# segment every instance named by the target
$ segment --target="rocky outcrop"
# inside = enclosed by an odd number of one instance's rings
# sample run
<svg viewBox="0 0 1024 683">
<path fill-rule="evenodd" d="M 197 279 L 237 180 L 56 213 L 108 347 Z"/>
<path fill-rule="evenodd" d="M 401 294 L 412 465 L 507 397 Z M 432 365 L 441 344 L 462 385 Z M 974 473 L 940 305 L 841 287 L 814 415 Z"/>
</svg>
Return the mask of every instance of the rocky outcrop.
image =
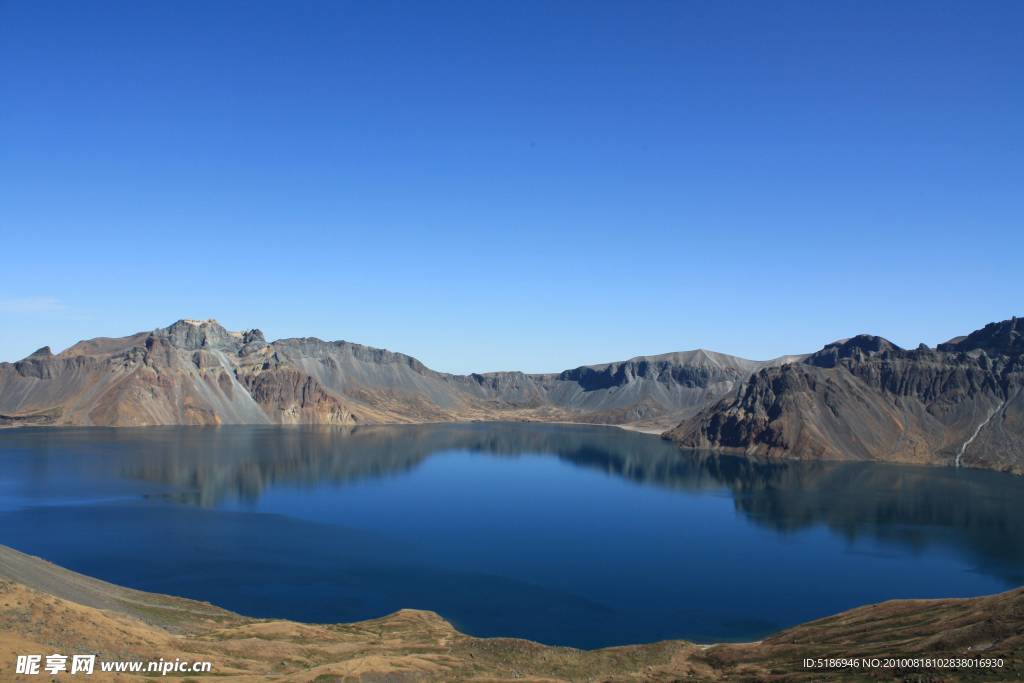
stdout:
<svg viewBox="0 0 1024 683">
<path fill-rule="evenodd" d="M 761 369 L 739 385 L 729 396 L 686 419 L 665 435 L 684 447 L 735 451 L 762 457 L 837 460 L 873 460 L 973 466 L 1024 473 L 1024 323 L 1015 317 L 937 346 L 905 350 L 880 337 L 863 335 L 831 344 L 798 362 Z"/>
<path fill-rule="evenodd" d="M 638 358 L 611 364 L 584 366 L 552 375 L 509 372 L 455 375 L 433 371 L 411 356 L 343 341 L 327 342 L 314 338 L 294 338 L 268 342 L 258 329 L 231 333 L 215 321 L 180 320 L 167 327 L 122 338 L 104 338 L 82 341 L 56 356 L 46 346 L 18 363 L 0 363 L 0 426 L 44 425 L 279 424 L 314 423 L 343 425 L 468 420 L 542 420 L 624 424 L 664 429 L 726 393 L 754 370 L 787 360 L 756 362 L 702 350 Z"/>
<path fill-rule="evenodd" d="M 243 375 L 244 385 L 253 399 L 273 421 L 285 424 L 308 423 L 346 425 L 356 424 L 357 419 L 341 400 L 324 389 L 316 379 L 292 368 L 278 368 L 259 372 L 250 372 Z"/>
</svg>

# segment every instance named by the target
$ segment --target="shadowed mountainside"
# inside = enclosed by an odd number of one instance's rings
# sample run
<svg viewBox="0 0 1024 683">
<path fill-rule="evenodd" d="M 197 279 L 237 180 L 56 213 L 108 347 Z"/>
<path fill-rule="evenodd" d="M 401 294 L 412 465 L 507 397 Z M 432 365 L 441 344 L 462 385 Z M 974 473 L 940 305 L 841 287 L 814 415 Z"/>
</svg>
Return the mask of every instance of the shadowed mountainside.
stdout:
<svg viewBox="0 0 1024 683">
<path fill-rule="evenodd" d="M 798 362 L 760 369 L 743 382 L 729 396 L 691 416 L 665 435 L 684 447 L 726 450 L 771 458 L 846 460 L 872 460 L 979 467 L 1022 473 L 1024 465 L 1024 321 L 1013 317 L 933 348 L 923 346 L 907 351 L 880 337 L 863 335 L 830 344 Z"/>
<path fill-rule="evenodd" d="M 731 390 L 737 382 L 758 368 L 785 360 L 757 362 L 702 350 L 636 358 L 621 362 L 581 367 L 555 374 L 497 373 L 454 375 L 433 371 L 411 356 L 342 341 L 326 342 L 311 337 L 267 342 L 260 331 L 229 332 L 215 321 L 180 320 L 166 328 L 119 338 L 85 340 L 54 356 L 47 346 L 16 363 L 0 363 L 0 426 L 41 425 L 98 425 L 111 426 L 317 423 L 339 425 L 504 419 L 604 423 L 663 429 Z"/>
<path fill-rule="evenodd" d="M 509 638 L 476 638 L 462 634 L 434 612 L 405 610 L 377 619 L 349 624 L 318 625 L 244 617 L 201 602 L 126 589 L 72 572 L 0 545 L 0 677 L 13 680 L 16 655 L 36 653 L 95 653 L 99 662 L 168 660 L 211 661 L 211 675 L 190 675 L 188 680 L 261 681 L 271 676 L 280 681 L 393 680 L 671 681 L 676 680 L 921 680 L 922 673 L 933 681 L 1017 679 L 1023 674 L 1024 588 L 978 599 L 900 600 L 863 607 L 788 629 L 757 643 L 702 646 L 680 640 L 586 651 Z M 1000 669 L 804 669 L 803 659 L 823 657 L 922 657 L 1002 658 Z M 93 680 L 150 680 L 149 676 L 103 674 L 98 665 Z"/>
</svg>

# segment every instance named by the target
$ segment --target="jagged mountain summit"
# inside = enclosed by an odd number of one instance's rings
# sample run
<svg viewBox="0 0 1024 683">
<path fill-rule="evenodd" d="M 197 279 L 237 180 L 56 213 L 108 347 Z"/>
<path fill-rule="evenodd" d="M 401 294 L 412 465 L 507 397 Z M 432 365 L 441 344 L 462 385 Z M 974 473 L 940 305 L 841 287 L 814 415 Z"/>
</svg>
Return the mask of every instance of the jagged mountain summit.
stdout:
<svg viewBox="0 0 1024 683">
<path fill-rule="evenodd" d="M 510 372 L 456 375 L 433 371 L 411 356 L 343 341 L 327 342 L 310 337 L 267 341 L 258 329 L 231 333 L 214 320 L 180 320 L 168 327 L 119 338 L 100 338 L 83 341 L 54 356 L 47 346 L 16 363 L 0 363 L 0 425 L 102 425 L 111 426 L 323 423 L 342 425 L 500 419 L 592 422 L 665 429 L 731 391 L 738 382 L 760 368 L 790 361 L 791 357 L 758 362 L 703 350 L 635 358 L 620 362 L 581 367 L 554 374 Z"/>
<path fill-rule="evenodd" d="M 1014 317 L 931 348 L 903 349 L 878 336 L 863 335 L 831 344 L 797 362 L 759 369 L 725 398 L 686 419 L 665 435 L 684 447 L 732 451 L 763 457 L 838 460 L 861 459 L 981 467 L 1024 473 L 1024 320 Z"/>
</svg>

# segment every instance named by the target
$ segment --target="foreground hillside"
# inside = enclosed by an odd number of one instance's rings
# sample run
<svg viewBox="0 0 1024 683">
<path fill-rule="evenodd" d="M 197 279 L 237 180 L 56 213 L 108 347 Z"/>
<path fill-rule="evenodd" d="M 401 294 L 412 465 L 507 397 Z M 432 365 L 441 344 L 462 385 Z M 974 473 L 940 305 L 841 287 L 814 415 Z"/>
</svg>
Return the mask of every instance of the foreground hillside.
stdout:
<svg viewBox="0 0 1024 683">
<path fill-rule="evenodd" d="M 684 447 L 725 450 L 772 458 L 872 460 L 979 467 L 1024 473 L 1024 320 L 1013 317 L 933 348 L 902 349 L 883 338 L 864 335 L 832 344 L 798 362 L 758 370 L 726 398 L 685 420 L 666 435 Z"/>
<path fill-rule="evenodd" d="M 435 613 L 406 609 L 383 618 L 351 624 L 317 625 L 243 617 L 200 602 L 128 590 L 65 570 L 0 545 L 0 680 L 18 680 L 12 668 L 17 654 L 96 653 L 99 661 L 175 659 L 213 662 L 210 676 L 190 675 L 188 680 L 293 681 L 464 680 L 626 681 L 633 680 L 923 680 L 919 674 L 926 671 L 928 680 L 1015 680 L 1024 674 L 1024 589 L 988 597 L 959 600 L 894 601 L 857 609 L 784 631 L 759 643 L 707 646 L 677 641 L 583 651 L 506 638 L 476 638 L 461 634 Z M 840 673 L 804 669 L 804 658 L 835 657 L 913 657 L 928 656 L 1004 658 L 1004 667 L 990 670 L 879 669 Z M 103 674 L 98 671 L 89 680 L 148 680 L 142 676 Z"/>
<path fill-rule="evenodd" d="M 83 341 L 56 355 L 44 347 L 19 363 L 0 363 L 0 426 L 51 425 L 102 425 L 107 426 L 319 423 L 340 425 L 501 419 L 594 422 L 664 429 L 730 391 L 736 383 L 760 367 L 787 360 L 757 362 L 701 350 L 630 359 L 622 362 L 580 367 L 557 374 L 496 373 L 455 375 L 433 371 L 411 356 L 349 343 L 306 338 L 267 342 L 260 331 L 229 332 L 215 321 L 182 320 L 164 328 L 120 338 L 101 338 Z"/>
</svg>

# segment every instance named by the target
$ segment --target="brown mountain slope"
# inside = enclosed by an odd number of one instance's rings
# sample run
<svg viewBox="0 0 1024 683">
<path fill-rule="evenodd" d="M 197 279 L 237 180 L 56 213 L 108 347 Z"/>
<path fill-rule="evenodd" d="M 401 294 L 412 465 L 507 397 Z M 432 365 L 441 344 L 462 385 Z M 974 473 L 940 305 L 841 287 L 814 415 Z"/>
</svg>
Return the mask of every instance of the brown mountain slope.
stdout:
<svg viewBox="0 0 1024 683">
<path fill-rule="evenodd" d="M 55 356 L 45 347 L 20 362 L 0 364 L 0 425 L 112 425 L 315 423 L 339 425 L 491 419 L 573 421 L 669 426 L 723 395 L 754 370 L 773 363 L 752 361 L 701 350 L 577 368 L 557 374 L 496 373 L 456 375 L 434 372 L 410 356 L 342 341 L 326 342 L 312 338 L 286 339 L 268 343 L 260 331 L 228 332 L 215 321 L 181 320 L 165 328 L 121 338 L 101 338 L 81 342 Z"/>
<path fill-rule="evenodd" d="M 184 680 L 288 681 L 397 680 L 405 681 L 500 680 L 562 681 L 791 680 L 1018 680 L 1024 673 L 1024 590 L 970 599 L 892 601 L 864 607 L 783 631 L 759 643 L 701 646 L 679 640 L 585 651 L 508 638 L 476 638 L 460 633 L 435 613 L 407 609 L 379 619 L 349 624 L 319 625 L 243 617 L 197 601 L 133 591 L 77 574 L 0 545 L 0 680 L 33 680 L 39 676 L 16 677 L 13 670 L 17 654 L 97 654 L 97 669 L 87 680 L 110 681 L 156 680 L 153 675 L 105 674 L 98 669 L 102 661 L 210 661 L 213 669 L 209 675 L 191 674 Z M 836 669 L 804 668 L 804 658 L 925 657 L 1002 659 L 1002 667 L 985 669 L 918 667 Z"/>
<path fill-rule="evenodd" d="M 759 370 L 727 397 L 687 419 L 665 435 L 683 446 L 726 450 L 773 458 L 877 460 L 971 466 L 1024 473 L 1024 321 L 1016 318 L 994 324 L 933 349 L 924 346 L 906 351 L 879 337 L 864 335 L 831 344 L 799 362 Z"/>
</svg>

